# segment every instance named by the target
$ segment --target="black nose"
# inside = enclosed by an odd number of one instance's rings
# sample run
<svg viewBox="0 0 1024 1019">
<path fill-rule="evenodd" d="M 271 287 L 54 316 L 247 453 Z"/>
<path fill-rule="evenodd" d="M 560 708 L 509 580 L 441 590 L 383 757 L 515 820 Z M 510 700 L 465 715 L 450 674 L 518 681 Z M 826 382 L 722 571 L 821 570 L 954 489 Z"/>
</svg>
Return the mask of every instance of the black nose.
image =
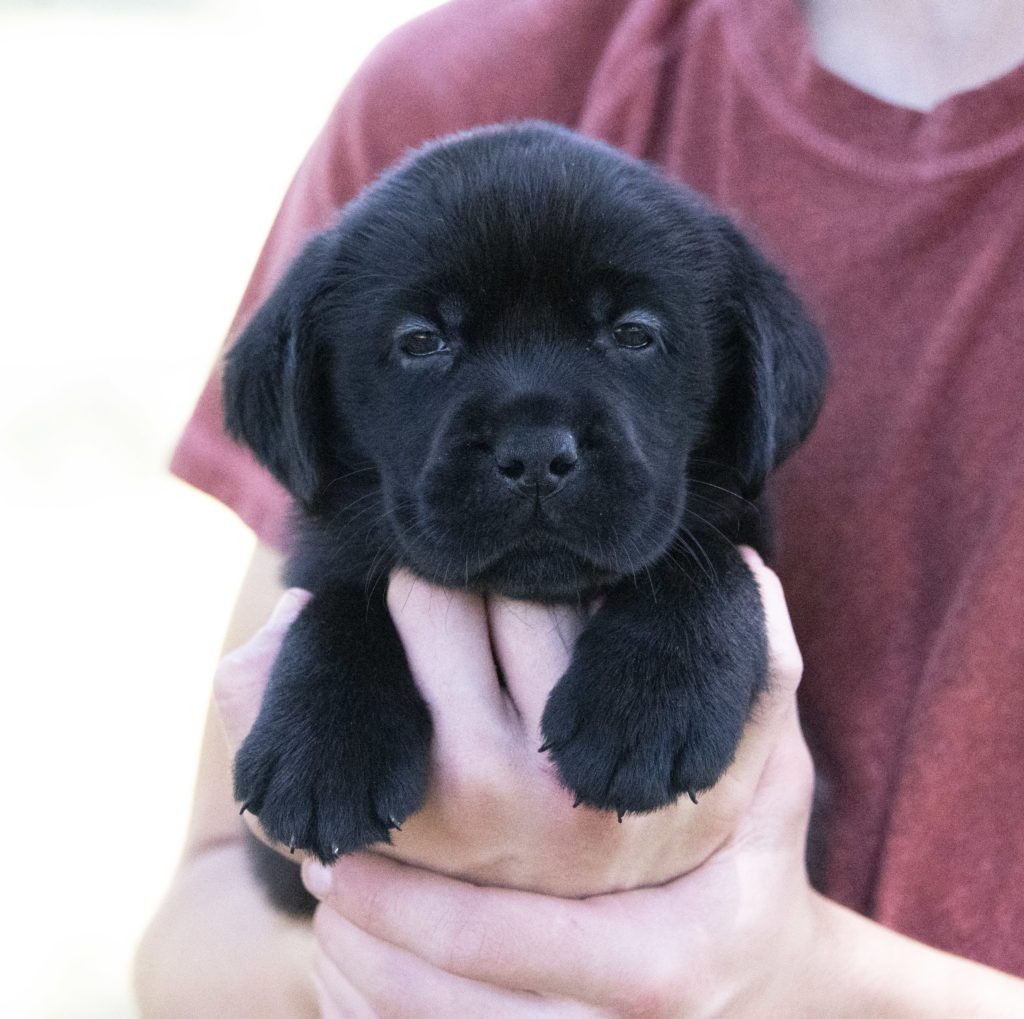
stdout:
<svg viewBox="0 0 1024 1019">
<path fill-rule="evenodd" d="M 495 454 L 498 471 L 518 493 L 528 496 L 544 497 L 553 494 L 563 486 L 567 478 L 576 468 L 578 461 L 578 451 L 573 433 L 565 427 L 541 426 L 520 426 L 506 432 L 497 443 Z"/>
</svg>

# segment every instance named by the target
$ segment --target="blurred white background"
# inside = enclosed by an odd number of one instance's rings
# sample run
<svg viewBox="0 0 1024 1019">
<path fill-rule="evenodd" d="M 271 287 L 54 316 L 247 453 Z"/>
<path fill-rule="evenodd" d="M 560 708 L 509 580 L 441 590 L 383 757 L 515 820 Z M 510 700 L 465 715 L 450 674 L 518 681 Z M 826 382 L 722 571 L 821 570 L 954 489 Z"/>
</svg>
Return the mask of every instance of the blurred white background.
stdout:
<svg viewBox="0 0 1024 1019">
<path fill-rule="evenodd" d="M 210 367 L 285 187 L 348 77 L 375 42 L 396 25 L 435 5 L 438 0 L 208 0 L 0 2 L 0 464 L 3 555 L 0 738 L 2 881 L 0 892 L 4 945 L 0 959 L 0 1016 L 17 1019 L 133 1016 L 128 966 L 135 941 L 161 895 L 180 850 L 210 678 L 252 538 L 229 511 L 166 475 L 169 453 Z"/>
</svg>

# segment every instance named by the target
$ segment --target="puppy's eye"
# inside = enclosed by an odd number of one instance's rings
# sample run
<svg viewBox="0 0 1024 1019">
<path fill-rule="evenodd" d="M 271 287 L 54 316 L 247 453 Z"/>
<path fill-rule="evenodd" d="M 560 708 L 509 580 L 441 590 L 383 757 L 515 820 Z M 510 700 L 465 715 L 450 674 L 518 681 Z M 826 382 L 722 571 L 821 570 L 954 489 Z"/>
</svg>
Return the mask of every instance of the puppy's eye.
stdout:
<svg viewBox="0 0 1024 1019">
<path fill-rule="evenodd" d="M 613 336 L 617 345 L 622 348 L 633 350 L 643 349 L 653 343 L 653 337 L 646 327 L 637 323 L 624 323 L 613 329 Z"/>
<path fill-rule="evenodd" d="M 445 351 L 448 347 L 442 336 L 435 332 L 427 330 L 416 330 L 404 334 L 401 338 L 400 345 L 402 352 L 413 357 L 425 357 Z"/>
</svg>

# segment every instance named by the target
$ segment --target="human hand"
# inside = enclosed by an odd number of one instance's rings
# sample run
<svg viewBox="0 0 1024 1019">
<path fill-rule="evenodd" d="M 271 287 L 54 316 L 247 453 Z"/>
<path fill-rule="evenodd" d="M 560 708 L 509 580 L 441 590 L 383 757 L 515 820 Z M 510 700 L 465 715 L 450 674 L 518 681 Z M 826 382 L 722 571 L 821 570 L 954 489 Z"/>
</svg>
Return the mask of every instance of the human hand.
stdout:
<svg viewBox="0 0 1024 1019">
<path fill-rule="evenodd" d="M 338 861 L 332 874 L 307 865 L 307 883 L 325 902 L 316 911 L 315 961 L 321 1008 L 327 1016 L 487 1015 L 492 1019 L 508 1016 L 730 1015 L 975 1016 L 1006 1017 L 1024 1015 L 1024 981 L 914 942 L 814 894 L 807 885 L 802 859 L 811 774 L 796 720 L 792 695 L 801 666 L 777 581 L 752 554 L 747 556 L 764 594 L 773 662 L 773 685 L 745 739 L 732 778 L 749 754 L 756 786 L 730 836 L 697 871 L 658 888 L 601 896 L 580 902 L 474 886 L 367 854 Z M 230 749 L 237 748 L 256 715 L 268 673 L 284 633 L 307 599 L 301 591 L 290 593 L 259 636 L 224 662 L 218 676 L 218 699 Z M 767 750 L 760 774 L 756 769 L 758 740 Z M 510 983 L 549 991 L 509 989 Z"/>
<path fill-rule="evenodd" d="M 587 621 L 583 611 L 491 597 L 485 601 L 470 595 L 438 589 L 403 572 L 391 578 L 389 605 L 417 682 L 434 716 L 433 772 L 427 803 L 380 852 L 406 862 L 480 884 L 497 885 L 573 897 L 662 883 L 699 865 L 729 836 L 748 806 L 768 754 L 777 736 L 778 706 L 794 687 L 801 666 L 790 631 L 787 653 L 797 658 L 787 690 L 762 701 L 726 776 L 695 805 L 685 798 L 671 807 L 647 815 L 626 815 L 621 824 L 613 813 L 572 805 L 573 796 L 562 787 L 549 756 L 537 752 L 541 745 L 540 719 L 551 690 L 568 665 L 575 641 Z M 763 568 L 756 556 L 750 557 L 753 568 Z"/>
<path fill-rule="evenodd" d="M 822 924 L 822 901 L 809 888 L 803 860 L 812 778 L 810 760 L 798 726 L 794 696 L 801 665 L 778 580 L 753 556 L 748 557 L 764 597 L 771 647 L 771 688 L 728 776 L 728 813 L 739 814 L 725 835 L 692 825 L 717 789 L 677 819 L 667 810 L 662 831 L 721 840 L 695 870 L 663 886 L 597 896 L 581 901 L 465 883 L 369 853 L 341 859 L 330 868 L 305 864 L 306 884 L 323 902 L 316 915 L 318 976 L 325 1013 L 331 1016 L 341 993 L 382 1014 L 414 1016 L 432 1014 L 661 1016 L 790 1014 L 812 996 L 817 972 L 816 936 Z M 541 852 L 566 852 L 560 865 L 571 866 L 573 846 L 559 841 L 558 824 L 575 825 L 564 792 L 544 786 L 555 779 L 542 764 L 522 763 L 519 779 L 542 787 L 524 809 L 527 817 L 546 802 L 553 817 L 547 827 L 539 819 L 524 837 L 524 859 L 532 836 L 540 839 Z M 594 815 L 592 829 L 572 832 L 578 840 L 588 836 L 613 857 L 624 850 L 614 816 Z M 441 831 L 450 826 L 449 858 L 467 864 L 465 821 L 447 820 L 442 800 L 427 822 Z M 532 748 L 542 701 L 522 713 L 523 740 L 507 739 L 505 751 L 513 763 Z M 510 821 L 517 807 L 498 785 L 499 823 Z M 512 869 L 522 878 L 517 833 L 508 832 Z M 513 703 L 527 703 L 514 675 L 505 677 Z M 411 648 L 430 646 L 430 634 L 420 631 L 410 644 Z M 501 625 L 495 625 L 495 655 L 502 661 Z M 629 818 L 622 826 L 623 838 L 631 825 L 660 818 Z M 590 847 L 581 841 L 576 846 L 586 862 Z M 426 658 L 412 668 L 420 680 Z M 545 881 L 561 868 L 552 864 Z"/>
<path fill-rule="evenodd" d="M 289 628 L 312 597 L 309 592 L 293 587 L 280 596 L 269 617 L 253 635 L 222 658 L 214 675 L 212 712 L 209 722 L 215 728 L 219 726 L 224 738 L 218 756 L 220 763 L 218 778 L 223 781 L 225 771 L 229 771 L 239 749 L 257 719 L 272 668 Z M 244 809 L 241 816 L 254 836 L 277 851 L 288 854 L 290 850 L 266 837 L 257 819 Z M 225 793 L 233 798 L 230 774 L 227 778 Z"/>
<path fill-rule="evenodd" d="M 307 869 L 307 881 L 326 901 L 315 917 L 320 999 L 327 1014 L 371 1015 L 369 1002 L 391 1014 L 598 1015 L 681 1014 L 728 994 L 733 1002 L 781 985 L 767 975 L 791 972 L 791 966 L 751 965 L 763 943 L 789 958 L 815 916 L 801 862 L 810 777 L 793 703 L 801 664 L 777 580 L 750 554 L 748 561 L 764 591 L 772 653 L 772 684 L 746 734 L 733 767 L 697 807 L 685 800 L 671 809 L 617 823 L 614 815 L 572 806 L 545 756 L 537 753 L 540 717 L 547 693 L 564 668 L 584 618 L 570 611 L 440 591 L 401 573 L 391 582 L 390 603 L 416 677 L 435 715 L 435 768 L 429 802 L 381 852 L 416 863 L 416 868 L 370 854 L 343 859 L 330 871 Z M 307 599 L 303 592 L 289 592 L 255 640 L 224 660 L 217 678 L 217 699 L 231 751 L 237 748 L 257 714 L 266 678 L 284 633 Z M 581 903 L 454 882 L 438 873 L 461 876 L 477 882 L 572 895 L 657 884 L 704 862 L 693 874 L 658 889 L 595 897 Z M 747 887 L 759 889 L 758 902 L 744 901 Z M 712 946 L 726 946 L 725 957 L 709 955 Z M 773 935 L 762 940 L 765 921 Z"/>
<path fill-rule="evenodd" d="M 613 814 L 572 805 L 572 796 L 562 787 L 547 756 L 539 754 L 541 714 L 551 688 L 567 666 L 575 639 L 586 621 L 581 611 L 441 590 L 402 572 L 395 575 L 389 588 L 389 604 L 416 678 L 434 717 L 433 774 L 428 802 L 380 852 L 427 868 L 473 881 L 573 897 L 660 883 L 696 867 L 728 836 L 746 809 L 775 735 L 774 697 L 760 705 L 727 775 L 695 805 L 686 800 L 653 814 L 626 817 L 620 825 Z M 223 661 L 214 686 L 231 753 L 236 752 L 256 717 L 268 673 L 285 631 L 309 596 L 294 590 L 285 596 L 270 622 L 253 640 Z M 261 834 L 254 819 L 246 817 L 253 831 Z"/>
</svg>

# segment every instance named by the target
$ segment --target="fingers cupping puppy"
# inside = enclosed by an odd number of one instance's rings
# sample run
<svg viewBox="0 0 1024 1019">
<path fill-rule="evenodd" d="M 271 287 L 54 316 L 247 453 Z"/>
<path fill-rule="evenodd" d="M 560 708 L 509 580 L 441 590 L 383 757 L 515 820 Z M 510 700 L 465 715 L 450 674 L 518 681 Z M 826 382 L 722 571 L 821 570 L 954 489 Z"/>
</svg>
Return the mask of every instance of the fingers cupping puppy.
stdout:
<svg viewBox="0 0 1024 1019">
<path fill-rule="evenodd" d="M 746 556 L 765 603 L 773 666 L 771 687 L 749 728 L 728 781 L 744 790 L 745 806 L 716 850 L 687 873 L 663 885 L 589 897 L 581 901 L 465 882 L 373 854 L 355 854 L 326 869 L 310 861 L 303 866 L 306 885 L 322 903 L 316 915 L 317 967 L 325 1002 L 342 985 L 378 1010 L 408 1016 L 443 1007 L 445 1014 L 605 1016 L 721 1014 L 784 1014 L 800 1006 L 799 995 L 811 993 L 820 907 L 808 884 L 802 858 L 812 785 L 810 761 L 798 727 L 794 695 L 800 676 L 800 659 L 779 581 L 756 556 Z M 700 814 L 687 800 L 676 807 Z M 623 829 L 644 819 L 626 819 Z"/>
<path fill-rule="evenodd" d="M 430 792 L 426 806 L 377 850 L 398 859 L 461 878 L 560 895 L 577 896 L 660 883 L 694 868 L 724 841 L 748 806 L 793 699 L 801 663 L 778 579 L 753 552 L 744 555 L 758 582 L 765 605 L 773 666 L 771 687 L 754 714 L 734 762 L 721 782 L 694 807 L 688 800 L 649 815 L 627 816 L 620 825 L 613 813 L 572 806 L 572 796 L 562 787 L 547 756 L 539 753 L 539 722 L 548 694 L 565 667 L 584 621 L 583 611 L 441 590 L 400 571 L 393 576 L 388 601 L 415 677 L 435 721 Z M 236 751 L 256 717 L 268 674 L 285 632 L 309 598 L 305 591 L 288 590 L 266 625 L 251 641 L 224 659 L 216 675 L 215 694 L 230 751 Z M 245 815 L 251 830 L 267 842 L 255 818 Z"/>
</svg>

